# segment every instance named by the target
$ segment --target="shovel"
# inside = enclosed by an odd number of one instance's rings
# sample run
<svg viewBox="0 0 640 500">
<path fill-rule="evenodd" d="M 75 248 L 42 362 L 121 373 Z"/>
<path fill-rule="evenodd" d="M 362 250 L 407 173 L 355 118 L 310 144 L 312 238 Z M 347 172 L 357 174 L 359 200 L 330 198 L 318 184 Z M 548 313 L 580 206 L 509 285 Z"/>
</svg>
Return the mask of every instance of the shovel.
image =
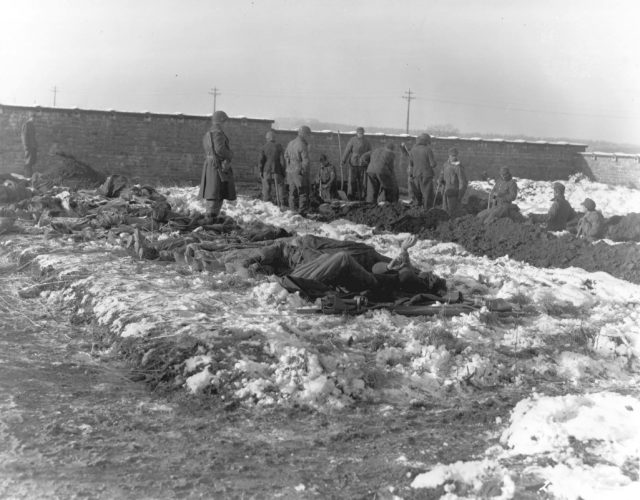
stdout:
<svg viewBox="0 0 640 500">
<path fill-rule="evenodd" d="M 339 129 L 337 132 L 339 152 L 340 172 L 340 188 L 337 192 L 339 198 L 343 201 L 348 201 L 348 195 L 343 191 L 344 183 L 344 170 L 342 162 L 342 158 L 341 139 Z"/>
</svg>

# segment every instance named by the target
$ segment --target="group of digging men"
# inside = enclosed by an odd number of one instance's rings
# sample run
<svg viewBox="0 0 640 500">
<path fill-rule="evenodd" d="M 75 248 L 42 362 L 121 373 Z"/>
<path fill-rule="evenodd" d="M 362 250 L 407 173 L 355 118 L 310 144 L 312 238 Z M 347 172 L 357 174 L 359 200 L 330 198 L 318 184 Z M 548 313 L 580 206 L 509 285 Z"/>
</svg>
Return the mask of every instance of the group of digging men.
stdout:
<svg viewBox="0 0 640 500">
<path fill-rule="evenodd" d="M 283 209 L 287 192 L 289 208 L 304 215 L 309 209 L 312 182 L 309 149 L 310 127 L 301 125 L 295 138 L 285 148 L 277 142 L 273 130 L 266 133 L 266 142 L 260 153 L 259 164 L 263 200 L 274 202 Z M 393 203 L 399 201 L 399 188 L 394 169 L 395 159 L 395 145 L 390 141 L 382 147 L 373 149 L 364 134 L 364 129 L 359 126 L 354 137 L 349 140 L 340 160 L 348 173 L 347 195 L 350 200 L 373 202 L 383 201 Z M 231 165 L 233 156 L 228 139 L 223 130 L 223 124 L 229 117 L 222 111 L 215 111 L 212 120 L 212 128 L 204 136 L 205 161 L 200 187 L 200 196 L 206 200 L 208 218 L 215 219 L 218 215 L 224 199 L 233 200 L 236 196 Z M 428 134 L 422 134 L 418 138 L 414 147 L 409 150 L 402 143 L 402 150 L 409 158 L 409 189 L 413 200 L 427 209 L 434 207 L 436 198 L 435 161 Z M 451 213 L 456 212 L 466 190 L 467 182 L 464 170 L 458 159 L 458 151 L 453 147 L 436 184 L 443 192 L 443 208 Z M 328 202 L 335 198 L 337 181 L 336 169 L 328 160 L 326 154 L 320 154 L 320 169 L 315 180 L 321 201 Z"/>
<path fill-rule="evenodd" d="M 288 191 L 288 207 L 304 215 L 309 208 L 311 185 L 311 165 L 309 151 L 310 127 L 301 126 L 296 137 L 284 148 L 277 142 L 273 130 L 266 133 L 266 142 L 260 153 L 259 163 L 263 201 L 273 200 L 282 209 Z M 402 152 L 408 156 L 408 190 L 412 201 L 427 210 L 435 207 L 438 190 L 442 192 L 442 208 L 452 215 L 457 212 L 467 188 L 468 182 L 456 148 L 449 149 L 449 155 L 437 180 L 435 176 L 436 163 L 429 134 L 418 135 L 414 146 L 410 150 L 402 143 Z M 364 129 L 359 126 L 354 137 L 349 140 L 342 155 L 341 164 L 348 169 L 348 198 L 373 203 L 380 201 L 395 202 L 399 201 L 399 189 L 394 169 L 395 159 L 395 144 L 389 141 L 384 147 L 373 149 L 364 134 Z M 212 118 L 212 127 L 203 137 L 205 157 L 200 186 L 199 197 L 206 199 L 206 218 L 212 221 L 219 215 L 224 200 L 236 200 L 236 193 L 232 165 L 233 153 L 222 125 L 229 119 L 225 111 L 215 111 Z M 518 187 L 508 168 L 503 167 L 490 195 L 487 209 L 477 215 L 486 222 L 507 216 L 518 209 L 513 203 L 518 193 Z M 565 186 L 557 181 L 553 185 L 554 195 L 547 219 L 547 229 L 554 231 L 565 230 L 578 215 L 565 198 Z M 577 236 L 592 239 L 602 238 L 606 227 L 605 220 L 592 199 L 588 198 L 581 203 L 587 212 L 577 223 Z M 326 154 L 321 154 L 319 171 L 316 180 L 319 196 L 325 203 L 334 198 L 336 193 L 337 176 L 335 168 L 328 160 Z M 22 140 L 25 156 L 25 176 L 32 177 L 37 158 L 37 145 L 33 113 L 22 126 Z"/>
<path fill-rule="evenodd" d="M 311 131 L 308 126 L 301 126 L 296 137 L 285 148 L 277 142 L 273 131 L 266 132 L 266 142 L 260 153 L 259 164 L 263 201 L 273 201 L 282 209 L 288 192 L 288 207 L 304 215 L 308 210 L 312 184 L 309 145 Z M 416 138 L 415 144 L 410 150 L 402 143 L 402 152 L 408 156 L 408 189 L 412 202 L 427 210 L 435 207 L 438 192 L 442 192 L 442 208 L 452 215 L 457 213 L 469 183 L 455 147 L 448 150 L 448 157 L 438 178 L 435 174 L 436 164 L 429 134 L 423 133 Z M 394 202 L 399 201 L 399 189 L 394 169 L 395 159 L 395 144 L 390 142 L 374 150 L 364 134 L 364 129 L 358 126 L 355 136 L 349 140 L 341 158 L 342 165 L 348 169 L 348 199 L 374 203 L 379 201 Z M 213 220 L 218 216 L 224 199 L 234 200 L 236 196 L 231 163 L 233 156 L 228 139 L 223 130 L 223 123 L 229 118 L 224 111 L 216 111 L 212 118 L 212 128 L 204 136 L 205 161 L 200 186 L 200 196 L 206 200 L 207 218 Z M 508 168 L 502 166 L 499 178 L 491 191 L 487 209 L 477 215 L 486 222 L 507 216 L 518 209 L 513 203 L 518 193 L 518 187 Z M 547 215 L 547 230 L 561 231 L 577 219 L 577 214 L 565 198 L 565 186 L 557 181 L 553 184 L 554 194 L 551 207 Z M 577 223 L 577 236 L 589 239 L 601 238 L 605 229 L 604 217 L 595 208 L 595 202 L 588 198 L 582 204 L 587 212 Z M 319 197 L 327 203 L 335 197 L 337 180 L 336 170 L 324 153 L 319 156 L 320 166 L 316 179 Z"/>
</svg>

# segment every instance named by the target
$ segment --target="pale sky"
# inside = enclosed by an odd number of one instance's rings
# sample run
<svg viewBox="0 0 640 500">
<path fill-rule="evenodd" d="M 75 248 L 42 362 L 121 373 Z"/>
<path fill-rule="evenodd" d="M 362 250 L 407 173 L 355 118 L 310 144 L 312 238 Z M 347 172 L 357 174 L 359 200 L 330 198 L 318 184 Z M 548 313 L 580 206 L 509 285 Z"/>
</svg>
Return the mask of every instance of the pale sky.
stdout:
<svg viewBox="0 0 640 500">
<path fill-rule="evenodd" d="M 233 116 L 315 118 L 323 121 L 404 128 L 406 119 L 404 92 L 410 88 L 417 98 L 411 102 L 411 129 L 449 123 L 464 132 L 507 133 L 640 143 L 640 2 L 631 0 L 394 0 L 0 0 L 0 103 L 52 106 L 54 86 L 58 88 L 57 106 L 210 115 L 214 98 L 207 92 L 215 86 L 221 91 L 217 106 Z"/>
</svg>

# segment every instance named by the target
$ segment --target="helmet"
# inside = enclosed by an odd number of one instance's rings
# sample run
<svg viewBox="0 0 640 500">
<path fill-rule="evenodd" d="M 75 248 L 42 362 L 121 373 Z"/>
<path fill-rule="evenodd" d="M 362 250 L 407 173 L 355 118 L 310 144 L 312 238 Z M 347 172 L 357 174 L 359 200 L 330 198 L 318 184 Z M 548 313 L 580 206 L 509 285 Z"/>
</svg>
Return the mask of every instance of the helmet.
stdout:
<svg viewBox="0 0 640 500">
<path fill-rule="evenodd" d="M 563 193 L 565 192 L 565 187 L 562 183 L 556 182 L 553 185 L 553 189 L 559 191 Z"/>
<path fill-rule="evenodd" d="M 582 204 L 587 210 L 591 211 L 595 210 L 596 206 L 595 202 L 591 199 L 590 198 L 586 198 L 582 203 Z"/>
<path fill-rule="evenodd" d="M 298 136 L 302 137 L 303 136 L 309 135 L 311 133 L 311 129 L 308 126 L 304 125 L 300 127 L 298 131 Z"/>
<path fill-rule="evenodd" d="M 431 139 L 430 135 L 426 133 L 421 133 L 416 139 L 416 144 L 425 145 L 426 145 L 430 144 L 431 140 Z"/>
<path fill-rule="evenodd" d="M 270 131 L 267 131 L 265 136 L 267 141 L 274 141 L 275 139 L 275 132 L 272 130 L 268 130 Z"/>
<path fill-rule="evenodd" d="M 458 155 L 458 149 L 454 147 L 453 147 L 448 150 L 449 155 L 456 156 Z"/>
<path fill-rule="evenodd" d="M 213 114 L 212 118 L 212 122 L 215 123 L 222 123 L 228 120 L 228 115 L 223 111 L 215 111 Z"/>
</svg>

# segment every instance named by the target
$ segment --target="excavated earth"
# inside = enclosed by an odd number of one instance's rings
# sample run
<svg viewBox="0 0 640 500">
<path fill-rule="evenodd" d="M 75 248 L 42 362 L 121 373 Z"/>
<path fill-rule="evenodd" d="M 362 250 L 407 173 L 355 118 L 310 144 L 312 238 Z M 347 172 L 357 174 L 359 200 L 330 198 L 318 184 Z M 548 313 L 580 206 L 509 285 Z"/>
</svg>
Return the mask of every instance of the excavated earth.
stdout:
<svg viewBox="0 0 640 500">
<path fill-rule="evenodd" d="M 457 243 L 475 255 L 485 255 L 493 259 L 505 256 L 539 267 L 556 268 L 579 267 L 591 272 L 604 271 L 616 277 L 635 283 L 640 283 L 640 246 L 634 242 L 640 229 L 640 214 L 633 214 L 610 221 L 607 236 L 616 241 L 626 241 L 612 246 L 602 241 L 593 243 L 580 239 L 569 233 L 556 234 L 546 231 L 543 225 L 532 222 L 517 223 L 505 217 L 489 225 L 481 224 L 475 216 L 476 206 L 466 207 L 470 214 L 451 220 L 443 210 L 433 209 L 426 212 L 401 203 L 393 205 L 343 207 L 333 218 L 344 218 L 357 223 L 370 225 L 378 229 L 396 232 L 410 232 L 419 234 L 420 238 Z"/>
</svg>

